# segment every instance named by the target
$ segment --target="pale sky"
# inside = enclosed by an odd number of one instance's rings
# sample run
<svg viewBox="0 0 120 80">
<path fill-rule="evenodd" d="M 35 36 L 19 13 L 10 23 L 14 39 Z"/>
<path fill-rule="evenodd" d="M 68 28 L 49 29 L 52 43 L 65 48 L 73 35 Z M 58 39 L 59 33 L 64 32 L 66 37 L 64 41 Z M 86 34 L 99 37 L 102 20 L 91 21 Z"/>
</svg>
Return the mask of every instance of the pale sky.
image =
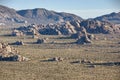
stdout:
<svg viewBox="0 0 120 80">
<path fill-rule="evenodd" d="M 0 5 L 4 5 L 17 10 L 26 9 L 42 8 L 44 8 L 50 10 L 52 10 L 60 12 L 67 12 L 75 14 L 81 17 L 86 19 L 89 18 L 93 18 L 97 16 L 102 16 L 100 15 L 108 14 L 114 12 L 120 12 L 120 8 L 119 3 L 120 5 L 120 0 L 0 0 Z"/>
</svg>

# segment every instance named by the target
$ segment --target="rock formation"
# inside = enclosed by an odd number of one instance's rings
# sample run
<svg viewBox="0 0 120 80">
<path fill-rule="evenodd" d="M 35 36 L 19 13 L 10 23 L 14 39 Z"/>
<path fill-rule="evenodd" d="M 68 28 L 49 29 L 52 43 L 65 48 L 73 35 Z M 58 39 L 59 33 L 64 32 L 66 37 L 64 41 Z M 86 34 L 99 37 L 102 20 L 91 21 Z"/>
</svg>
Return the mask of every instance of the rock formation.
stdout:
<svg viewBox="0 0 120 80">
<path fill-rule="evenodd" d="M 113 24 L 109 22 L 103 21 L 94 20 L 90 19 L 92 20 L 86 20 L 81 22 L 80 25 L 81 26 L 83 26 L 86 30 L 87 32 L 92 33 L 96 33 L 99 34 L 97 33 L 109 34 L 120 33 L 120 26 Z"/>
<path fill-rule="evenodd" d="M 5 43 L 0 42 L 0 61 L 28 61 L 29 59 L 20 55 L 19 54 L 19 53 L 16 49 Z"/>
<path fill-rule="evenodd" d="M 13 30 L 12 32 L 12 36 L 23 36 L 24 35 L 22 31 L 17 30 Z"/>
<path fill-rule="evenodd" d="M 75 27 L 74 26 L 69 23 L 71 22 L 66 22 L 62 23 L 53 24 L 41 25 L 43 24 L 38 25 L 32 24 L 28 26 L 25 27 L 25 26 L 17 28 L 17 30 L 21 31 L 26 35 L 41 35 L 39 34 L 48 35 L 68 35 L 76 33 Z"/>
<path fill-rule="evenodd" d="M 85 28 L 83 27 L 81 27 L 81 31 L 79 35 L 78 36 L 78 41 L 77 39 L 76 43 L 79 44 L 92 43 L 92 42 L 88 36 L 88 33 L 87 33 Z M 90 34 L 89 33 L 89 35 L 90 35 Z"/>
<path fill-rule="evenodd" d="M 86 30 L 86 32 L 94 34 L 100 34 L 98 33 L 107 34 L 115 34 L 120 33 L 120 25 L 116 25 L 105 21 L 101 21 L 91 19 L 91 20 L 78 21 L 80 20 L 73 21 L 70 21 L 58 23 L 52 24 L 53 23 L 45 25 L 42 24 L 38 25 L 32 24 L 28 26 L 25 26 L 17 28 L 18 29 L 15 29 L 19 31 L 15 31 L 14 30 L 13 35 L 20 35 L 21 32 L 25 34 L 26 35 L 41 35 L 39 34 L 46 35 L 71 35 L 75 38 L 78 38 L 79 36 L 80 33 L 81 35 L 81 27 L 84 27 Z M 89 35 L 88 37 L 90 37 Z"/>
</svg>

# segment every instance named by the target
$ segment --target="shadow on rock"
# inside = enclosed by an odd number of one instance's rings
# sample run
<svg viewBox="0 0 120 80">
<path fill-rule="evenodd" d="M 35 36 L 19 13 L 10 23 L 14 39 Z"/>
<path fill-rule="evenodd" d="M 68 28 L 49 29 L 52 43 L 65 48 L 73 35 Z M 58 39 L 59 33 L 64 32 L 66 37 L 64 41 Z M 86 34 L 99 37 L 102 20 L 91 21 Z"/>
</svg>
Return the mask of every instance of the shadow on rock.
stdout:
<svg viewBox="0 0 120 80">
<path fill-rule="evenodd" d="M 91 63 L 87 65 L 99 65 L 108 66 L 112 66 L 117 65 L 115 66 L 120 66 L 120 62 L 107 62 L 103 63 Z"/>
</svg>

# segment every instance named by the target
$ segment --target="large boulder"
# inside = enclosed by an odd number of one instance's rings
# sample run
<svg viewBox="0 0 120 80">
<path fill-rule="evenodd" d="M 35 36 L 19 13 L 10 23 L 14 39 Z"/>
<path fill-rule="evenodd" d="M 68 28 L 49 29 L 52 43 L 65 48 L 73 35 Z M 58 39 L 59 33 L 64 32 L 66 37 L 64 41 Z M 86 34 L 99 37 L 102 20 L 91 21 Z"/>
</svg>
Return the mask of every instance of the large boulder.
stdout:
<svg viewBox="0 0 120 80">
<path fill-rule="evenodd" d="M 69 23 L 71 22 L 66 22 L 66 24 L 64 26 L 65 28 L 68 32 L 68 34 L 72 34 L 76 33 L 76 31 L 74 26 Z"/>
<path fill-rule="evenodd" d="M 71 21 L 70 24 L 74 26 L 75 30 L 79 31 L 80 27 L 81 27 L 80 24 L 81 21 L 77 20 L 73 20 L 75 21 Z"/>
</svg>

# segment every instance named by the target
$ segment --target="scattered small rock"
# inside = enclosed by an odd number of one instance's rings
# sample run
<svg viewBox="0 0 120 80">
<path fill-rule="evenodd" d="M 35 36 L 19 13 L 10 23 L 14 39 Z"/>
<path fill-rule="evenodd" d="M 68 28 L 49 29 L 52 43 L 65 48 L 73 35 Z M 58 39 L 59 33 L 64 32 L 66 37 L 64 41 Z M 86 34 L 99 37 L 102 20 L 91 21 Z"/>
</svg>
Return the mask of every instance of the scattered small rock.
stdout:
<svg viewBox="0 0 120 80">
<path fill-rule="evenodd" d="M 55 57 L 51 59 L 48 59 L 48 61 L 61 61 L 65 60 L 61 57 Z"/>
<path fill-rule="evenodd" d="M 93 63 L 91 61 L 83 59 L 82 61 L 81 59 L 81 62 L 82 64 L 87 63 Z"/>
<path fill-rule="evenodd" d="M 85 67 L 91 68 L 95 68 L 97 66 L 93 65 L 88 65 Z"/>
<path fill-rule="evenodd" d="M 59 56 L 58 61 L 63 61 L 65 59 L 61 57 L 60 58 Z"/>
<path fill-rule="evenodd" d="M 38 39 L 36 43 L 39 44 L 45 43 L 48 42 L 44 39 Z"/>
<path fill-rule="evenodd" d="M 17 42 L 13 43 L 15 45 L 25 45 L 23 41 L 15 41 Z"/>
</svg>

